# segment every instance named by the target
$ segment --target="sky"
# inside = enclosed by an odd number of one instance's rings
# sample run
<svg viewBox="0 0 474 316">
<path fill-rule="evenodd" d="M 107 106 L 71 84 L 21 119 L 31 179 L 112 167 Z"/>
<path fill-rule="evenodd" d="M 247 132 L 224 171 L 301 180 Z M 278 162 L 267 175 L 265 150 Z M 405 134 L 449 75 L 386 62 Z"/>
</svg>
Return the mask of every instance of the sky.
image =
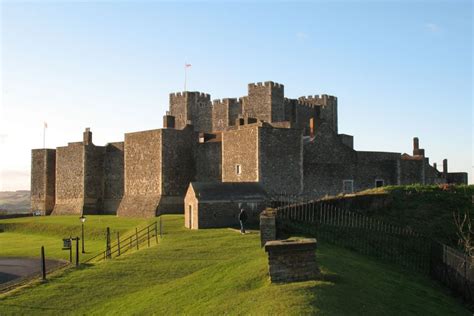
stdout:
<svg viewBox="0 0 474 316">
<path fill-rule="evenodd" d="M 43 122 L 47 122 L 45 147 L 54 148 L 81 140 L 84 128 L 91 127 L 95 145 L 124 140 L 124 133 L 162 127 L 162 117 L 168 108 L 169 93 L 183 91 L 185 62 L 193 65 L 188 70 L 187 90 L 210 93 L 212 99 L 246 96 L 248 83 L 272 80 L 285 85 L 285 96 L 292 98 L 320 93 L 338 96 L 339 132 L 353 135 L 356 150 L 390 151 L 411 154 L 413 137 L 417 136 L 431 163 L 448 159 L 449 171 L 469 171 L 469 182 L 474 183 L 473 142 L 473 8 L 472 1 L 370 1 L 258 2 L 242 1 L 224 2 L 90 1 L 0 1 L 1 18 L 0 109 L 0 191 L 30 189 L 31 148 L 43 148 Z"/>
</svg>

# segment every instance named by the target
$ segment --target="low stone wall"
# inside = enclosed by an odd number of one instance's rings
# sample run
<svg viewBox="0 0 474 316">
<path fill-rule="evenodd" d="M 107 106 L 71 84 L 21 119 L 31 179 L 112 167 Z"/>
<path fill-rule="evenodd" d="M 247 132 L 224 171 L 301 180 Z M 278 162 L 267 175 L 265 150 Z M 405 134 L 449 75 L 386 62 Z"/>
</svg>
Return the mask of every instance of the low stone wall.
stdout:
<svg viewBox="0 0 474 316">
<path fill-rule="evenodd" d="M 278 240 L 270 241 L 265 244 L 265 251 L 268 253 L 270 278 L 272 283 L 282 283 L 300 281 L 314 280 L 318 278 L 320 273 L 316 260 L 316 239 L 301 239 L 299 240 Z"/>
</svg>

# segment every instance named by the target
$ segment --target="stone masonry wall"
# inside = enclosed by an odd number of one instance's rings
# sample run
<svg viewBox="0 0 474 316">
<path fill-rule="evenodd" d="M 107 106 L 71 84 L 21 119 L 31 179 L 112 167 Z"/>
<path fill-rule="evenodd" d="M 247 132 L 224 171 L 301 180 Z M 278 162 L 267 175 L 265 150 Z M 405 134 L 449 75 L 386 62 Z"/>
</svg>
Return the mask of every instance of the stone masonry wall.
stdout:
<svg viewBox="0 0 474 316">
<path fill-rule="evenodd" d="M 96 214 L 100 213 L 103 207 L 103 203 L 104 165 L 105 147 L 92 145 L 83 146 L 85 151 L 84 160 L 84 199 L 83 214 Z"/>
<path fill-rule="evenodd" d="M 40 210 L 43 214 L 48 215 L 53 211 L 55 200 L 55 172 L 56 150 L 52 149 L 38 149 L 32 150 L 31 167 L 31 210 L 34 211 Z"/>
<path fill-rule="evenodd" d="M 124 196 L 117 212 L 118 216 L 148 217 L 155 216 L 159 204 L 162 191 L 162 130 L 150 130 L 148 131 L 129 133 L 125 134 L 124 157 L 125 174 L 124 177 Z"/>
<path fill-rule="evenodd" d="M 107 145 L 104 160 L 104 179 L 103 208 L 103 212 L 107 214 L 116 214 L 118 208 L 124 194 L 124 142 L 108 143 Z"/>
<path fill-rule="evenodd" d="M 245 207 L 248 218 L 246 224 L 249 225 L 253 225 L 258 224 L 260 212 L 265 208 L 266 204 L 262 201 L 215 201 L 211 202 L 199 202 L 197 211 L 198 215 L 198 229 L 208 228 L 231 227 L 238 227 L 239 225 L 238 215 L 239 215 L 241 206 Z"/>
<path fill-rule="evenodd" d="M 222 179 L 221 166 L 222 168 L 222 142 L 217 142 L 211 141 L 197 144 L 196 157 L 196 181 L 202 182 L 211 181 L 216 181 L 220 182 Z"/>
<path fill-rule="evenodd" d="M 280 240 L 270 241 L 265 244 L 265 250 L 268 254 L 270 279 L 272 283 L 281 283 L 301 281 L 314 280 L 318 278 L 320 274 L 320 271 L 316 261 L 316 239 L 302 239 L 300 240 Z"/>
<path fill-rule="evenodd" d="M 53 213 L 54 215 L 75 214 L 81 214 L 83 209 L 84 201 L 84 147 L 81 141 L 77 143 L 71 143 L 66 147 L 58 147 L 56 151 L 56 202 Z"/>
<path fill-rule="evenodd" d="M 223 133 L 222 138 L 222 182 L 259 182 L 259 163 L 258 154 L 259 150 L 258 133 L 258 124 L 252 124 L 254 125 L 243 126 L 236 130 L 234 130 Z M 237 174 L 236 169 L 236 165 L 240 165 L 241 175 Z"/>
<path fill-rule="evenodd" d="M 303 190 L 303 139 L 302 130 L 298 129 L 276 128 L 263 126 L 259 128 L 259 180 L 265 190 L 269 193 L 275 193 L 280 194 L 284 193 L 291 194 L 300 194 Z"/>
<path fill-rule="evenodd" d="M 162 158 L 161 175 L 162 186 L 161 195 L 174 198 L 165 198 L 160 204 L 158 212 L 162 213 L 182 213 L 183 209 L 183 200 L 190 182 L 195 178 L 195 163 L 194 159 L 195 153 L 195 147 L 197 143 L 198 135 L 190 126 L 183 130 L 167 129 L 162 130 Z"/>
</svg>

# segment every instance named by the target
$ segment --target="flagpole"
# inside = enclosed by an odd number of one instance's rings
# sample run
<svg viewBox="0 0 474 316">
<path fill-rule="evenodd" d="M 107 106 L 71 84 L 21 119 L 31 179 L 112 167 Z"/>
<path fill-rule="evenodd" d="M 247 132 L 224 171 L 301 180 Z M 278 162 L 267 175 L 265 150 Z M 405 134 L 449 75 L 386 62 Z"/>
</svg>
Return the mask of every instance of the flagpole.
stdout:
<svg viewBox="0 0 474 316">
<path fill-rule="evenodd" d="M 185 73 L 184 88 L 184 92 L 186 92 L 187 75 L 187 65 L 186 61 L 184 67 Z"/>
<path fill-rule="evenodd" d="M 45 123 L 43 123 L 43 149 L 45 149 L 45 137 L 46 127 Z"/>
</svg>

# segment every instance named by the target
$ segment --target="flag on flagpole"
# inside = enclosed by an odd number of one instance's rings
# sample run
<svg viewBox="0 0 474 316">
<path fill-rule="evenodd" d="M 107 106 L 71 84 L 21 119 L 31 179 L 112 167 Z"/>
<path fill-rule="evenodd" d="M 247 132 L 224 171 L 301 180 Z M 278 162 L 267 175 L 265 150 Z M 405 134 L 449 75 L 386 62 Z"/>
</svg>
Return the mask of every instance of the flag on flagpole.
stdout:
<svg viewBox="0 0 474 316">
<path fill-rule="evenodd" d="M 185 68 L 188 68 L 192 66 L 193 65 L 185 63 Z"/>
<path fill-rule="evenodd" d="M 44 121 L 44 128 L 48 128 L 48 125 L 46 121 Z"/>
</svg>

